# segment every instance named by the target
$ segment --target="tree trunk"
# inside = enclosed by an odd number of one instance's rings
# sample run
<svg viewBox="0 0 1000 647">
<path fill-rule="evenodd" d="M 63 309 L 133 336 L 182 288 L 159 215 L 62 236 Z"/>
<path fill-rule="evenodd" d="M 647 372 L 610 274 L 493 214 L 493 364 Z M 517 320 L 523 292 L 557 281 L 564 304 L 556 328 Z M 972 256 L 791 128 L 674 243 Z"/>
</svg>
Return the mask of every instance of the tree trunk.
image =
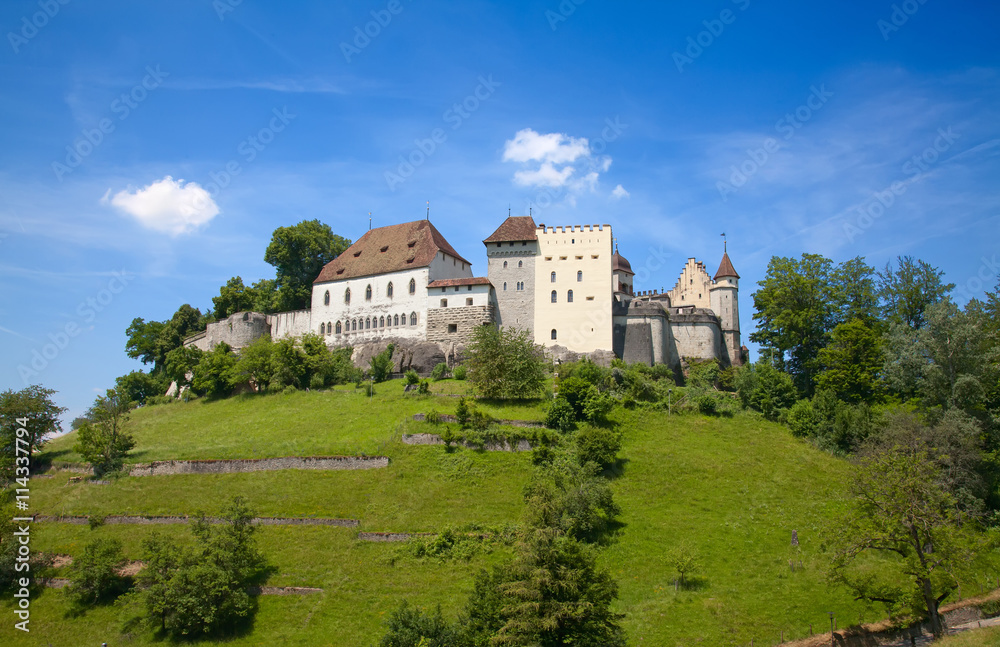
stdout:
<svg viewBox="0 0 1000 647">
<path fill-rule="evenodd" d="M 927 578 L 921 578 L 922 590 L 930 621 L 932 634 L 937 640 L 944 636 L 943 626 L 938 611 L 938 602 L 933 593 L 931 581 Z"/>
</svg>

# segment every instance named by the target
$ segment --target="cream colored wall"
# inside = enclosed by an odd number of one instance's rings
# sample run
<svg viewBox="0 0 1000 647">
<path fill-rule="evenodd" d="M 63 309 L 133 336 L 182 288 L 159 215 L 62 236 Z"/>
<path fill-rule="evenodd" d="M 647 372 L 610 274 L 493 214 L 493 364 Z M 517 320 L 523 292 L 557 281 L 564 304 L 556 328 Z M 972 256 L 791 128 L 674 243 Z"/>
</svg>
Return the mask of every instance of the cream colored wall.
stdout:
<svg viewBox="0 0 1000 647">
<path fill-rule="evenodd" d="M 613 331 L 611 309 L 613 295 L 611 263 L 612 249 L 612 233 L 610 225 L 587 225 L 538 228 L 539 254 L 536 258 L 535 275 L 535 316 L 534 333 L 536 343 L 546 346 L 559 345 L 576 352 L 591 352 L 597 350 L 611 350 Z M 567 297 L 568 290 L 573 290 L 575 300 L 569 304 Z M 551 303 L 551 290 L 557 291 L 557 303 Z M 555 328 L 558 337 L 552 341 L 551 332 Z M 583 271 L 582 281 L 577 280 L 577 271 Z M 552 283 L 551 274 L 556 271 L 556 280 Z"/>
<path fill-rule="evenodd" d="M 683 269 L 676 285 L 669 294 L 671 307 L 693 306 L 708 309 L 712 307 L 711 302 L 710 289 L 713 285 L 712 279 L 707 272 L 704 265 L 700 263 L 693 258 L 689 258 Z"/>
</svg>

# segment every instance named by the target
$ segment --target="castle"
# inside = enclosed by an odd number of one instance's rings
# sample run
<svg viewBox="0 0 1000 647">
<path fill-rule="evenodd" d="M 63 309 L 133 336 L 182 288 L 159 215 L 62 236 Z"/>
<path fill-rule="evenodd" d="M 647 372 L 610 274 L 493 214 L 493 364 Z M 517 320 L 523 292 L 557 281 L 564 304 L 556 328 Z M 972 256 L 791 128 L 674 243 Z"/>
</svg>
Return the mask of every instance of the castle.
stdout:
<svg viewBox="0 0 1000 647">
<path fill-rule="evenodd" d="M 630 363 L 665 364 L 679 371 L 687 361 L 717 359 L 724 365 L 742 364 L 745 348 L 741 347 L 738 300 L 739 278 L 726 251 L 713 278 L 702 263 L 690 258 L 671 292 L 636 292 L 633 288 L 634 271 L 614 244 L 610 225 L 545 226 L 528 217 L 509 216 L 484 242 L 487 255 L 487 276 L 474 276 L 471 262 L 456 251 L 428 219 L 371 229 L 323 269 L 313 283 L 311 309 L 273 314 L 237 313 L 184 342 L 207 351 L 223 340 L 238 350 L 265 333 L 277 339 L 315 333 L 333 347 L 362 346 L 385 341 L 437 344 L 452 351 L 469 341 L 476 326 L 493 325 L 525 330 L 554 356 L 619 357 Z"/>
</svg>

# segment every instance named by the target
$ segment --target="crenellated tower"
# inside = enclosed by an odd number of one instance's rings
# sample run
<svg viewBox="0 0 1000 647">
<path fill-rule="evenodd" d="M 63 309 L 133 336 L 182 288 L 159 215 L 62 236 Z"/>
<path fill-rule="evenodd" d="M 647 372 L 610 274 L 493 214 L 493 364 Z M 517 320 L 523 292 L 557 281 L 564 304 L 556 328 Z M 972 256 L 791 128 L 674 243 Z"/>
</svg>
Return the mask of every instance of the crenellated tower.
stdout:
<svg viewBox="0 0 1000 647">
<path fill-rule="evenodd" d="M 740 276 L 736 272 L 728 255 L 726 244 L 724 242 L 724 253 L 718 269 L 713 279 L 713 284 L 709 291 L 710 295 L 711 308 L 719 319 L 722 338 L 723 353 L 730 364 L 737 366 L 742 363 L 738 294 Z"/>
</svg>

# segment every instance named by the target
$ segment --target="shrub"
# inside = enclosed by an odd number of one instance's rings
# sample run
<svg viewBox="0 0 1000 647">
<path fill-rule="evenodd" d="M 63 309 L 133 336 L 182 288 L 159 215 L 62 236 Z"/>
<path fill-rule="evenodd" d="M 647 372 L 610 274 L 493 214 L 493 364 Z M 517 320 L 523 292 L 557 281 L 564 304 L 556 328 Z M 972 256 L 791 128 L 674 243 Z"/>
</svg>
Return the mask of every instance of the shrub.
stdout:
<svg viewBox="0 0 1000 647">
<path fill-rule="evenodd" d="M 463 365 L 459 365 L 454 368 L 452 372 L 453 379 L 461 381 L 465 380 L 467 376 L 467 368 Z"/>
<path fill-rule="evenodd" d="M 435 381 L 439 381 L 443 379 L 447 376 L 448 370 L 447 364 L 443 363 L 438 363 L 432 370 L 431 374 L 431 378 Z"/>
<path fill-rule="evenodd" d="M 549 406 L 546 414 L 545 425 L 551 429 L 556 429 L 562 432 L 567 432 L 574 429 L 576 418 L 573 406 L 564 398 L 560 396 L 554 399 Z"/>
<path fill-rule="evenodd" d="M 814 408 L 811 400 L 803 399 L 796 402 L 787 413 L 786 421 L 793 435 L 800 437 L 808 437 L 817 436 L 819 429 L 821 420 L 819 415 Z"/>
<path fill-rule="evenodd" d="M 420 383 L 420 378 L 417 372 L 412 369 L 406 371 L 404 378 L 406 385 L 412 385 Z"/>
<path fill-rule="evenodd" d="M 310 379 L 309 388 L 312 390 L 319 390 L 325 387 L 325 381 L 322 375 L 314 374 Z"/>
<path fill-rule="evenodd" d="M 426 414 L 425 419 L 426 422 L 436 425 L 441 424 L 442 421 L 441 414 L 435 411 L 433 411 Z"/>
<path fill-rule="evenodd" d="M 296 393 L 298 389 L 293 385 L 285 386 L 281 392 L 284 395 L 290 395 Z"/>
<path fill-rule="evenodd" d="M 539 397 L 545 390 L 545 365 L 540 347 L 536 346 L 527 331 L 510 328 L 499 330 L 493 326 L 479 326 L 475 328 L 473 340 L 467 347 L 468 377 L 476 393 L 482 397 L 500 399 L 521 399 Z"/>
<path fill-rule="evenodd" d="M 93 530 L 102 526 L 105 524 L 105 516 L 101 515 L 90 515 L 88 518 L 88 524 L 90 529 Z"/>
<path fill-rule="evenodd" d="M 418 394 L 430 394 L 430 382 L 427 380 L 423 380 L 419 383 L 418 390 Z"/>
<path fill-rule="evenodd" d="M 384 351 L 371 358 L 369 363 L 370 367 L 370 374 L 375 383 L 380 383 L 386 381 L 391 375 L 393 367 L 392 358 L 395 349 L 395 345 L 390 343 Z"/>
<path fill-rule="evenodd" d="M 597 393 L 596 387 L 588 381 L 578 377 L 571 377 L 564 379 L 560 379 L 558 387 L 558 395 L 563 398 L 572 406 L 576 418 L 581 420 L 584 416 L 584 406 L 585 400 L 593 394 Z"/>
<path fill-rule="evenodd" d="M 365 397 L 374 397 L 376 391 L 373 382 L 364 382 L 362 387 L 364 391 Z"/>
<path fill-rule="evenodd" d="M 760 411 L 768 420 L 777 420 L 782 413 L 793 405 L 797 398 L 797 392 L 790 375 L 775 368 L 762 358 L 758 363 L 743 366 L 736 375 L 735 383 L 740 401 L 744 407 Z"/>
<path fill-rule="evenodd" d="M 80 605 L 93 604 L 116 596 L 128 588 L 127 580 L 118 573 L 119 569 L 127 563 L 122 554 L 122 546 L 118 539 L 96 539 L 85 547 L 83 553 L 75 558 L 70 568 L 70 593 Z"/>
<path fill-rule="evenodd" d="M 469 421 L 470 428 L 477 431 L 485 431 L 494 423 L 494 419 L 488 414 L 475 408 L 471 413 Z"/>
<path fill-rule="evenodd" d="M 578 461 L 583 465 L 589 462 L 593 462 L 602 467 L 612 466 L 618 459 L 617 454 L 621 447 L 622 441 L 620 434 L 611 430 L 595 427 L 586 427 L 578 432 L 576 439 Z"/>
<path fill-rule="evenodd" d="M 377 647 L 451 647 L 459 645 L 460 629 L 449 624 L 443 617 L 439 606 L 432 612 L 425 613 L 415 608 L 411 608 L 405 600 L 398 610 L 393 613 L 386 622 L 386 632 Z"/>
<path fill-rule="evenodd" d="M 717 414 L 717 400 L 710 394 L 706 393 L 698 396 L 694 399 L 699 412 L 705 415 L 711 415 L 713 416 Z"/>
<path fill-rule="evenodd" d="M 598 424 L 605 422 L 608 413 L 610 413 L 614 405 L 614 400 L 608 393 L 599 393 L 596 389 L 592 389 L 587 395 L 584 401 L 583 408 L 583 417 L 589 421 Z"/>
<path fill-rule="evenodd" d="M 459 399 L 459 400 L 456 410 L 456 418 L 458 423 L 464 428 L 468 426 L 471 413 L 471 408 L 467 398 L 463 397 Z"/>
</svg>

